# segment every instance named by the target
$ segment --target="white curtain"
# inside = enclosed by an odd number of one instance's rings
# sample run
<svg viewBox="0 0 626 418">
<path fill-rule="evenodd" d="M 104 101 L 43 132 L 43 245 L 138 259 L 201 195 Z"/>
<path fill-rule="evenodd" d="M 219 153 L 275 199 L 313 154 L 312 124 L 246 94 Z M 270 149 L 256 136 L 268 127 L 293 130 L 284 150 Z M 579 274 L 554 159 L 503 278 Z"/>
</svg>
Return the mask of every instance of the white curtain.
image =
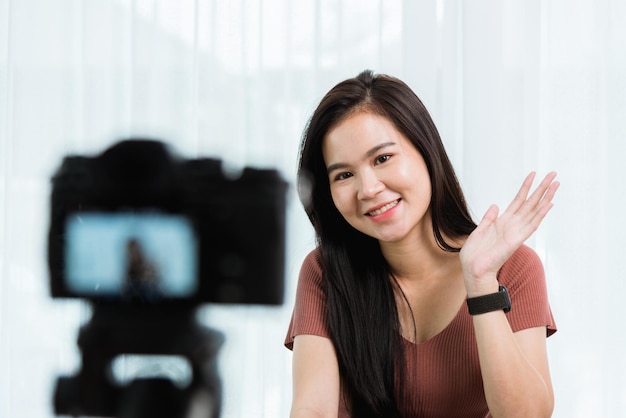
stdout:
<svg viewBox="0 0 626 418">
<path fill-rule="evenodd" d="M 51 174 L 67 153 L 94 154 L 123 137 L 148 135 L 168 141 L 183 157 L 216 156 L 230 164 L 278 168 L 293 185 L 299 136 L 314 106 L 332 85 L 366 68 L 400 77 L 410 84 L 430 109 L 453 160 L 475 216 L 479 218 L 490 203 L 507 205 L 527 171 L 558 171 L 562 186 L 552 212 L 530 242 L 545 263 L 551 302 L 560 331 L 548 343 L 556 397 L 555 417 L 623 416 L 626 410 L 626 334 L 624 330 L 626 279 L 624 236 L 626 232 L 626 164 L 626 3 L 621 0 L 335 0 L 0 0 L 0 417 L 52 417 L 51 392 L 57 375 L 74 373 L 80 364 L 76 340 L 78 327 L 89 317 L 89 308 L 80 302 L 50 299 L 45 259 Z M 201 319 L 227 336 L 219 358 L 224 388 L 223 417 L 287 417 L 291 395 L 291 355 L 282 345 L 291 310 L 299 265 L 315 241 L 292 185 L 289 198 L 286 304 L 281 308 L 229 306 L 203 308 Z"/>
</svg>

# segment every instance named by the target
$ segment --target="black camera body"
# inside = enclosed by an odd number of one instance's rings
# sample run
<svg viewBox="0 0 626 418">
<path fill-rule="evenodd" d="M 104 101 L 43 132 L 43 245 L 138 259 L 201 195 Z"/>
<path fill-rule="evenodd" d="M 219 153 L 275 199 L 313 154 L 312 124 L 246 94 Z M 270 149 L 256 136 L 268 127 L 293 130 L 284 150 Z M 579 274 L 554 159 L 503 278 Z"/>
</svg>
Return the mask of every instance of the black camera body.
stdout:
<svg viewBox="0 0 626 418">
<path fill-rule="evenodd" d="M 48 255 L 52 296 L 78 298 L 109 304 L 150 304 L 187 306 L 205 303 L 223 303 L 277 305 L 282 304 L 284 287 L 285 213 L 286 184 L 277 171 L 246 168 L 235 176 L 229 176 L 223 170 L 221 161 L 216 159 L 182 159 L 173 157 L 162 142 L 151 140 L 134 139 L 119 142 L 96 157 L 76 156 L 65 157 L 59 170 L 53 177 Z M 141 292 L 128 285 L 131 280 L 150 284 Z"/>
</svg>

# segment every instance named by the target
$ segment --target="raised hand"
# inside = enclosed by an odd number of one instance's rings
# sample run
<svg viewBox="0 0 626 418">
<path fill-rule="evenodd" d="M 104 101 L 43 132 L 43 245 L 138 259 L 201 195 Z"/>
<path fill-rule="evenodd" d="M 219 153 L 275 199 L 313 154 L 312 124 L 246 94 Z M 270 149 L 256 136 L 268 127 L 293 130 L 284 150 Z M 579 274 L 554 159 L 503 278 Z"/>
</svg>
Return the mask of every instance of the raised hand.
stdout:
<svg viewBox="0 0 626 418">
<path fill-rule="evenodd" d="M 552 172 L 547 175 L 532 194 L 528 197 L 535 175 L 533 171 L 525 179 L 518 193 L 504 212 L 499 216 L 499 208 L 493 204 L 487 211 L 477 227 L 469 236 L 463 246 L 460 255 L 468 297 L 472 297 L 497 291 L 496 274 L 505 262 L 536 230 L 548 212 L 553 206 L 552 200 L 559 186 L 559 182 L 555 181 L 556 173 Z"/>
</svg>

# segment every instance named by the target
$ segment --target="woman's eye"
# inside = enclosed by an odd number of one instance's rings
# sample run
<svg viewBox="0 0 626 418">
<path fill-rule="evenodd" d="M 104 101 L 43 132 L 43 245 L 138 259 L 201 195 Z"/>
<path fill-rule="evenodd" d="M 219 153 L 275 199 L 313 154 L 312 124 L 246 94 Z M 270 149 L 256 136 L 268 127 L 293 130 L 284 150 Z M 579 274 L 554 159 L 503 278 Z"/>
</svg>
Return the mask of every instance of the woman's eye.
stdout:
<svg viewBox="0 0 626 418">
<path fill-rule="evenodd" d="M 385 162 L 389 160 L 391 157 L 391 155 L 389 154 L 385 154 L 377 157 L 375 161 L 377 165 Z"/>
<path fill-rule="evenodd" d="M 335 176 L 335 180 L 344 180 L 352 176 L 352 173 L 348 172 L 344 172 L 340 173 Z"/>
</svg>

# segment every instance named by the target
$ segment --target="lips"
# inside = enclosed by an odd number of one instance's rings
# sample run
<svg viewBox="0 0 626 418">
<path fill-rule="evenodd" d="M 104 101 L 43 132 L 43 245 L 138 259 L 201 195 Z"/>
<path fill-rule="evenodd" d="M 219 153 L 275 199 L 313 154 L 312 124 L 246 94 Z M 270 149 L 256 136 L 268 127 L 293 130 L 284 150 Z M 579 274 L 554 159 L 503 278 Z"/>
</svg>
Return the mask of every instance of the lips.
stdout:
<svg viewBox="0 0 626 418">
<path fill-rule="evenodd" d="M 395 207 L 399 203 L 401 199 L 396 199 L 398 200 L 393 201 L 382 206 L 376 209 L 366 213 L 367 216 L 377 216 L 382 214 Z"/>
</svg>

